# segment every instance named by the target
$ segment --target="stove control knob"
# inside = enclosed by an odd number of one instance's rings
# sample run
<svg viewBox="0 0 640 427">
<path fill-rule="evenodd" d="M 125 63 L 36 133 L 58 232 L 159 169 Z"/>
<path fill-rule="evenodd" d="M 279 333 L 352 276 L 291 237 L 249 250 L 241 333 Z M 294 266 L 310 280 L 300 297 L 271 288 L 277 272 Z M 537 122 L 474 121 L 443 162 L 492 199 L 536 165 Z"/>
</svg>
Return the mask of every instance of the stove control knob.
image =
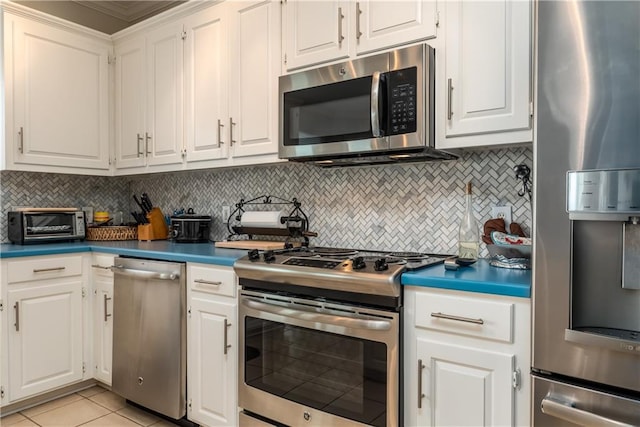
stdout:
<svg viewBox="0 0 640 427">
<path fill-rule="evenodd" d="M 374 270 L 377 271 L 384 271 L 388 269 L 389 268 L 388 263 L 387 263 L 385 258 L 381 258 L 377 260 L 376 260 L 374 264 Z"/>
<path fill-rule="evenodd" d="M 266 250 L 268 251 L 264 251 L 263 256 L 264 261 L 266 262 L 270 262 L 275 261 L 276 258 L 274 252 L 271 250 Z"/>
<path fill-rule="evenodd" d="M 356 270 L 362 269 L 366 267 L 366 263 L 364 262 L 364 258 L 360 256 L 356 257 L 355 257 L 352 262 L 352 267 L 355 271 Z"/>
<path fill-rule="evenodd" d="M 248 252 L 248 256 L 249 260 L 254 261 L 259 259 L 259 252 L 257 249 L 253 249 L 249 251 Z"/>
</svg>

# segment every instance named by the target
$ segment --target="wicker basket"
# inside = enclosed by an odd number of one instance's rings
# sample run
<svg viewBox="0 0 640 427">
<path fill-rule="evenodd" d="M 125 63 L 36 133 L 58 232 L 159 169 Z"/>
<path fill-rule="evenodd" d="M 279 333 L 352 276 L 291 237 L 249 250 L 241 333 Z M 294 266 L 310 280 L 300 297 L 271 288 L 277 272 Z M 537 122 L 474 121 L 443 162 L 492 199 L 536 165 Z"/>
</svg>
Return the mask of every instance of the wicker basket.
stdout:
<svg viewBox="0 0 640 427">
<path fill-rule="evenodd" d="M 123 226 L 103 226 L 99 227 L 88 227 L 87 230 L 86 240 L 95 241 L 112 241 L 133 240 L 137 240 L 138 235 L 137 231 L 137 227 Z"/>
</svg>

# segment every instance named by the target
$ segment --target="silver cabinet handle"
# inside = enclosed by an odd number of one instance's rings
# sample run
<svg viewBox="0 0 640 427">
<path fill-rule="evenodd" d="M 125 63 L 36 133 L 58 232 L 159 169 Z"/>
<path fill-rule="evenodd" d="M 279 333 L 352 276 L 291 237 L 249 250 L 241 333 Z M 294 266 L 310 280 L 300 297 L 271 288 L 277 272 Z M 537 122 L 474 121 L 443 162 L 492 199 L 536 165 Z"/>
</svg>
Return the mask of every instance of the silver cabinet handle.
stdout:
<svg viewBox="0 0 640 427">
<path fill-rule="evenodd" d="M 140 156 L 145 154 L 144 151 L 141 151 L 141 144 L 143 140 L 143 139 L 142 135 L 138 133 L 137 136 L 137 157 L 141 157 Z"/>
<path fill-rule="evenodd" d="M 452 93 L 453 91 L 452 80 L 450 77 L 448 80 L 447 105 L 447 120 L 451 120 L 452 118 L 453 113 L 452 108 Z"/>
<path fill-rule="evenodd" d="M 225 356 L 228 352 L 228 348 L 232 347 L 228 343 L 228 329 L 231 325 L 226 318 L 224 321 L 224 346 L 223 353 Z"/>
<path fill-rule="evenodd" d="M 230 138 L 230 146 L 233 146 L 234 142 L 236 142 L 233 138 L 233 126 L 235 126 L 237 124 L 233 122 L 233 118 L 231 117 L 230 116 L 229 122 L 229 126 L 230 126 L 229 130 Z"/>
<path fill-rule="evenodd" d="M 360 2 L 356 2 L 356 39 L 359 41 L 362 34 L 360 24 L 360 17 L 362 13 L 362 11 L 360 8 Z"/>
<path fill-rule="evenodd" d="M 380 72 L 377 71 L 372 74 L 371 97 L 370 111 L 371 119 L 371 124 L 373 137 L 377 138 L 381 136 L 380 133 L 380 128 L 379 99 L 380 77 Z"/>
<path fill-rule="evenodd" d="M 422 390 L 422 372 L 425 367 L 425 366 L 422 361 L 422 359 L 418 359 L 418 402 L 417 406 L 419 410 L 420 409 L 422 408 L 422 400 L 425 396 Z"/>
<path fill-rule="evenodd" d="M 110 317 L 113 315 L 107 313 L 108 308 L 107 307 L 107 302 L 113 298 L 107 297 L 107 295 L 105 294 L 103 294 L 104 300 L 104 322 L 106 322 L 108 321 L 108 317 Z"/>
<path fill-rule="evenodd" d="M 344 39 L 342 27 L 342 23 L 344 18 L 344 16 L 342 12 L 342 7 L 338 7 L 338 43 L 340 48 L 342 43 Z"/>
<path fill-rule="evenodd" d="M 212 285 L 219 286 L 223 283 L 222 282 L 216 281 L 209 281 L 202 279 L 196 279 L 195 278 L 194 283 L 198 283 Z"/>
<path fill-rule="evenodd" d="M 111 270 L 113 266 L 103 266 L 96 264 L 91 265 L 92 268 L 97 268 L 107 270 Z"/>
<path fill-rule="evenodd" d="M 217 120 L 218 130 L 218 146 L 219 146 L 225 143 L 221 140 L 222 130 L 222 128 L 225 126 L 222 123 L 220 119 Z"/>
<path fill-rule="evenodd" d="M 469 323 L 477 324 L 481 325 L 484 324 L 484 320 L 481 318 L 476 318 L 478 319 L 451 315 L 446 314 L 438 312 L 436 313 L 431 313 L 431 317 L 457 321 Z"/>
<path fill-rule="evenodd" d="M 23 127 L 20 127 L 20 129 L 18 133 L 19 137 L 19 142 L 18 149 L 21 154 L 23 153 L 24 134 L 24 132 Z"/>
<path fill-rule="evenodd" d="M 301 320 L 309 322 L 329 324 L 329 325 L 378 331 L 391 330 L 391 322 L 384 320 L 363 319 L 350 317 L 348 313 L 338 316 L 327 314 L 317 313 L 314 311 L 305 311 L 288 306 L 255 301 L 247 299 L 243 299 L 242 304 L 250 308 L 282 316 Z"/>
<path fill-rule="evenodd" d="M 129 269 L 122 266 L 115 266 L 110 269 L 115 273 L 123 275 L 125 276 L 143 278 L 147 279 L 170 280 L 172 281 L 180 278 L 180 274 L 175 272 L 167 273 L 161 273 L 152 271 L 133 269 Z"/>
<path fill-rule="evenodd" d="M 61 271 L 66 269 L 67 268 L 63 266 L 61 267 L 48 268 L 40 269 L 33 269 L 33 273 L 50 272 L 57 271 Z"/>
<path fill-rule="evenodd" d="M 151 153 L 149 150 L 149 142 L 152 138 L 152 136 L 147 132 L 145 132 L 145 151 L 146 155 L 150 155 Z"/>
<path fill-rule="evenodd" d="M 15 314 L 15 324 L 14 322 L 16 332 L 19 332 L 19 318 L 20 320 L 19 312 L 19 302 L 17 302 L 14 304 Z"/>
<path fill-rule="evenodd" d="M 548 415 L 580 425 L 590 425 L 623 427 L 629 427 L 632 425 L 619 421 L 615 420 L 573 407 L 571 402 L 564 403 L 548 398 L 544 398 L 541 403 L 541 411 Z"/>
</svg>

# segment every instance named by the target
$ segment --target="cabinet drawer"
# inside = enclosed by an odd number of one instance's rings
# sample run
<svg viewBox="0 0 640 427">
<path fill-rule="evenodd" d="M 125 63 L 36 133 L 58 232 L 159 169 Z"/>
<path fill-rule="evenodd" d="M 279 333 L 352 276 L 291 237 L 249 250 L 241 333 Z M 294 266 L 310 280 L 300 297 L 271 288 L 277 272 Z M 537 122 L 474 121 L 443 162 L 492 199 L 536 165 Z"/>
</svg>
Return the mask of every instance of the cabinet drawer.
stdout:
<svg viewBox="0 0 640 427">
<path fill-rule="evenodd" d="M 505 342 L 512 342 L 513 303 L 492 301 L 479 298 L 444 295 L 426 292 L 420 292 L 416 294 L 415 311 L 415 323 L 416 327 Z"/>
<path fill-rule="evenodd" d="M 187 269 L 187 276 L 189 288 L 193 291 L 195 291 L 224 296 L 235 297 L 236 287 L 236 277 L 232 268 L 188 264 Z"/>
<path fill-rule="evenodd" d="M 8 282 L 13 283 L 29 281 L 50 279 L 54 278 L 74 276 L 82 274 L 82 255 L 76 255 L 72 256 L 34 257 L 7 262 L 8 276 Z"/>
</svg>

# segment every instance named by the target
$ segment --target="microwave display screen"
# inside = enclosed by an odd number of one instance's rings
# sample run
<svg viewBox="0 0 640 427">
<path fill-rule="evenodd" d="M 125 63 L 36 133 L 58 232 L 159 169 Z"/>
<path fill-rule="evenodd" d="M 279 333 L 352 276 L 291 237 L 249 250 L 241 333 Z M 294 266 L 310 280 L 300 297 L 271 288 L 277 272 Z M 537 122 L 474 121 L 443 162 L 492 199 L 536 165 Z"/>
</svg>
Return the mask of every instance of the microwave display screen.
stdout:
<svg viewBox="0 0 640 427">
<path fill-rule="evenodd" d="M 284 93 L 284 110 L 287 125 L 284 130 L 284 145 L 308 145 L 342 141 L 346 139 L 364 139 L 372 137 L 371 120 L 371 77 L 363 77 L 346 81 Z"/>
</svg>

